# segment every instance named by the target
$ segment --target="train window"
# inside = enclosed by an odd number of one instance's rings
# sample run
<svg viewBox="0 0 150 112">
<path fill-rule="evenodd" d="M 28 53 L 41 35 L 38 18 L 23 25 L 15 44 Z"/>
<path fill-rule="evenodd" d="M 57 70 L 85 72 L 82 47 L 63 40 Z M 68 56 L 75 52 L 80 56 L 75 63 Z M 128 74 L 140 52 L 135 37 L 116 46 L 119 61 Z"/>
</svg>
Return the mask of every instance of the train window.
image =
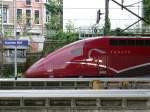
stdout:
<svg viewBox="0 0 150 112">
<path fill-rule="evenodd" d="M 135 40 L 128 40 L 128 45 L 131 46 L 135 46 Z"/>
<path fill-rule="evenodd" d="M 119 46 L 126 46 L 127 44 L 127 40 L 119 40 Z"/>
<path fill-rule="evenodd" d="M 150 46 L 150 40 L 145 40 L 145 46 Z"/>
<path fill-rule="evenodd" d="M 136 40 L 136 46 L 144 46 L 144 40 Z"/>
<path fill-rule="evenodd" d="M 109 42 L 110 45 L 115 46 L 150 46 L 150 40 L 119 40 L 111 39 Z"/>
<path fill-rule="evenodd" d="M 111 39 L 109 42 L 109 44 L 113 46 L 117 46 L 118 44 L 118 40 Z"/>
<path fill-rule="evenodd" d="M 78 48 L 71 51 L 72 56 L 73 55 L 76 56 L 81 56 L 83 53 L 83 49 L 82 48 Z"/>
</svg>

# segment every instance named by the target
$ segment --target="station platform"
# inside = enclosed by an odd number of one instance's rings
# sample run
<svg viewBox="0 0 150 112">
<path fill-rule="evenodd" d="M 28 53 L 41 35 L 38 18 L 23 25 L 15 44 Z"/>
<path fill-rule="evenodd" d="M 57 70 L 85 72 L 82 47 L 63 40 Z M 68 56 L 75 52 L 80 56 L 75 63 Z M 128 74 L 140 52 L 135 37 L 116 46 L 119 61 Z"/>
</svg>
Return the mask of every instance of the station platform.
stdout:
<svg viewBox="0 0 150 112">
<path fill-rule="evenodd" d="M 0 112 L 149 112 L 150 110 L 150 90 L 148 89 L 141 90 L 137 89 L 139 90 L 0 90 Z"/>
</svg>

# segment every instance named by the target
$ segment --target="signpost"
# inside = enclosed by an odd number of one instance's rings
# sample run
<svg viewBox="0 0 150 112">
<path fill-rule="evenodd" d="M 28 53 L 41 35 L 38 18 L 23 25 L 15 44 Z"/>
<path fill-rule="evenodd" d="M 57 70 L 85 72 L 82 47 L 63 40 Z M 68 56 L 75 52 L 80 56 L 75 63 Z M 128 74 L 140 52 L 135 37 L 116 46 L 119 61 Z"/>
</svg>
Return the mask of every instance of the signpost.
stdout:
<svg viewBox="0 0 150 112">
<path fill-rule="evenodd" d="M 15 46 L 15 50 L 14 48 L 15 52 L 15 57 L 14 61 L 15 65 L 15 80 L 17 80 L 17 46 L 28 46 L 28 40 L 3 40 L 2 43 L 2 45 L 7 46 Z"/>
<path fill-rule="evenodd" d="M 28 46 L 28 40 L 3 40 L 2 44 L 3 42 L 3 45 L 10 46 L 10 45 L 15 46 Z"/>
</svg>

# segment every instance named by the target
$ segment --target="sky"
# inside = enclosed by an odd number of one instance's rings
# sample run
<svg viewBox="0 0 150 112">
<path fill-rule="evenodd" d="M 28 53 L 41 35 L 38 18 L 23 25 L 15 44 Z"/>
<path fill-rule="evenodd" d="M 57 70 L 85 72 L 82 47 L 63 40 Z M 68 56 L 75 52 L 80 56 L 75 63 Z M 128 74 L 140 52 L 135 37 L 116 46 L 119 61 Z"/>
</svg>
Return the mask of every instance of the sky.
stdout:
<svg viewBox="0 0 150 112">
<path fill-rule="evenodd" d="M 100 9 L 102 13 L 105 13 L 105 0 L 64 0 L 63 3 L 63 16 L 64 26 L 65 28 L 65 24 L 68 23 L 68 22 L 70 19 L 76 28 L 84 26 L 91 26 L 95 24 L 96 22 L 97 10 Z M 121 7 L 117 5 L 113 2 L 110 0 L 109 7 L 110 7 L 109 11 L 109 15 L 111 23 L 111 28 L 114 29 L 118 27 L 125 28 L 133 23 L 139 19 L 133 15 L 125 10 L 126 9 L 122 10 L 121 11 Z M 128 7 L 129 9 L 133 11 L 137 14 L 141 16 L 141 12 L 140 7 L 141 9 L 141 4 L 137 4 L 133 6 L 135 7 Z M 124 0 L 124 5 L 129 5 L 140 1 L 142 0 Z M 102 15 L 101 18 L 99 25 L 102 26 L 104 25 L 104 19 L 105 15 Z M 121 3 L 121 0 L 115 0 L 120 3 Z"/>
</svg>

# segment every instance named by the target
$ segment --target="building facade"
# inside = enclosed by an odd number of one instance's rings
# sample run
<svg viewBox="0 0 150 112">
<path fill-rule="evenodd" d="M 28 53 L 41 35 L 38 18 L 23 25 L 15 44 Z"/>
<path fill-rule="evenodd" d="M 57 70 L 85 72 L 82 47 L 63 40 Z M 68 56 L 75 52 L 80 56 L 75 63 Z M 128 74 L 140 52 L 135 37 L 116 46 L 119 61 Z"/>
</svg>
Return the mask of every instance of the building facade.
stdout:
<svg viewBox="0 0 150 112">
<path fill-rule="evenodd" d="M 1 35 L 1 38 L 6 39 L 12 38 L 15 39 L 15 38 L 23 40 L 28 40 L 29 42 L 30 47 L 30 52 L 40 52 L 43 50 L 43 46 L 45 38 L 44 38 L 46 34 L 49 30 L 46 30 L 45 25 L 47 23 L 51 21 L 51 13 L 47 10 L 46 9 L 45 3 L 48 3 L 48 0 L 1 0 L 0 3 L 0 31 L 1 29 L 0 35 L 2 31 L 3 28 L 4 33 L 2 37 Z M 53 0 L 59 4 L 63 4 L 63 0 Z M 59 15 L 61 19 L 60 24 L 63 25 L 63 14 Z M 3 11 L 2 9 L 3 6 Z M 3 16 L 3 20 L 2 18 Z"/>
<path fill-rule="evenodd" d="M 12 36 L 13 34 L 13 25 L 14 27 L 13 23 L 14 19 L 13 16 L 14 14 L 13 7 L 12 3 L 13 5 L 13 0 L 1 0 L 0 3 L 0 28 L 1 34 L 3 29 L 3 33 L 7 36 Z M 2 18 L 3 16 L 3 20 Z M 2 5 L 3 3 L 3 6 Z M 3 8 L 3 11 L 2 9 Z"/>
<path fill-rule="evenodd" d="M 16 33 L 17 37 L 25 38 L 26 39 L 30 41 L 30 44 L 31 52 L 39 52 L 43 50 L 44 36 L 44 30 L 46 19 L 45 21 L 46 17 L 45 4 L 44 6 L 45 1 L 43 0 L 16 0 L 16 25 L 17 28 Z"/>
<path fill-rule="evenodd" d="M 37 0 L 33 1 L 29 0 L 1 0 L 0 3 L 0 63 L 3 64 L 10 64 L 14 63 L 14 56 L 15 46 L 11 46 L 3 45 L 3 41 L 7 39 L 8 40 L 14 40 L 16 36 L 17 40 L 28 40 L 29 42 L 29 47 L 27 47 L 21 46 L 17 47 L 17 62 L 20 63 L 24 63 L 26 60 L 26 52 L 30 50 L 30 52 L 40 52 L 43 50 L 44 36 L 44 25 L 46 21 L 46 15 L 45 4 L 44 6 L 45 1 L 41 0 Z"/>
<path fill-rule="evenodd" d="M 44 0 L 1 0 L 0 3 L 0 30 L 4 32 L 3 37 L 4 38 L 13 38 L 17 37 L 17 39 L 25 39 L 29 41 L 30 43 L 31 48 L 31 52 L 39 52 L 43 50 L 44 36 L 44 30 L 46 19 L 46 12 L 45 5 L 44 5 L 46 1 Z M 3 11 L 2 9 L 3 7 Z"/>
</svg>

